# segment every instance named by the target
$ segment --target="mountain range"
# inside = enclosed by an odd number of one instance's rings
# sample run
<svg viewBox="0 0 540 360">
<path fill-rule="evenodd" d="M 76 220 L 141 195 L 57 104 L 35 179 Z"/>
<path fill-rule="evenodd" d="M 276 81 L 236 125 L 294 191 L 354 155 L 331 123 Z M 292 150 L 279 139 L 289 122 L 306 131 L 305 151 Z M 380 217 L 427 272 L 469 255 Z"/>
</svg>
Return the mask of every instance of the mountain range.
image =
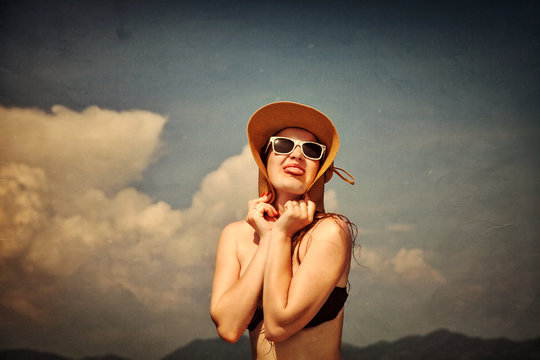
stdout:
<svg viewBox="0 0 540 360">
<path fill-rule="evenodd" d="M 493 339 L 484 339 L 465 335 L 442 329 L 423 336 L 408 336 L 392 342 L 383 341 L 364 347 L 358 347 L 345 343 L 342 348 L 342 353 L 344 360 L 506 360 L 540 360 L 540 338 L 523 341 L 514 341 L 503 338 Z M 164 357 L 160 360 L 227 360 L 250 359 L 250 347 L 248 337 L 242 337 L 236 344 L 229 344 L 217 338 L 211 339 L 197 339 Z M 0 351 L 0 360 L 73 360 L 75 359 L 55 354 L 26 349 L 8 349 Z M 129 360 L 115 355 L 109 355 L 86 357 L 78 360 Z"/>
</svg>

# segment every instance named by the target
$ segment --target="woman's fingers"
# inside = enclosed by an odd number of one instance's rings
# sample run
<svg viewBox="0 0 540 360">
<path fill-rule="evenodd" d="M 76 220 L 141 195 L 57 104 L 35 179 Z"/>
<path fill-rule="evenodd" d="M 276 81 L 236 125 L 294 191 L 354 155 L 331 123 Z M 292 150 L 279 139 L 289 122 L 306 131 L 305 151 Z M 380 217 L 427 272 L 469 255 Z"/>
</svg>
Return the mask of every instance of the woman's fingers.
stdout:
<svg viewBox="0 0 540 360">
<path fill-rule="evenodd" d="M 315 203 L 310 200 L 308 194 L 301 200 L 290 200 L 285 203 L 283 213 L 279 214 L 279 218 L 276 223 L 277 227 L 283 229 L 290 237 L 299 230 L 313 222 L 316 208 Z M 256 206 L 261 206 L 260 204 Z"/>
<path fill-rule="evenodd" d="M 265 203 L 259 203 L 250 209 L 248 212 L 247 218 L 264 218 L 265 214 L 266 215 L 271 218 L 279 216 L 277 211 L 272 205 Z"/>
<path fill-rule="evenodd" d="M 248 201 L 248 209 L 250 210 L 256 207 L 258 204 L 263 203 L 268 203 L 268 202 L 271 198 L 271 194 L 269 193 L 263 193 L 263 195 L 261 197 L 254 199 Z"/>
<path fill-rule="evenodd" d="M 256 207 L 257 212 L 262 215 L 266 214 L 271 217 L 276 217 L 278 214 L 277 210 L 271 205 L 266 203 L 259 203 Z"/>
<path fill-rule="evenodd" d="M 272 197 L 270 192 L 266 193 L 264 193 L 257 199 L 263 202 L 267 203 L 271 198 Z"/>
<path fill-rule="evenodd" d="M 274 218 L 279 215 L 278 211 L 271 205 L 266 202 L 271 198 L 270 194 L 265 193 L 260 197 L 256 199 L 250 200 L 248 203 L 248 213 L 246 217 L 247 222 L 255 225 L 258 223 L 261 225 L 266 222 L 267 222 L 268 218 Z"/>
<path fill-rule="evenodd" d="M 308 207 L 309 207 L 308 202 L 304 201 L 287 201 L 284 205 L 285 210 L 280 216 L 276 223 L 278 227 L 283 229 L 288 236 L 293 236 L 293 234 L 307 225 L 312 222 L 312 217 L 309 212 Z"/>
<path fill-rule="evenodd" d="M 263 194 L 261 197 L 254 199 L 248 201 L 248 211 L 250 211 L 255 209 L 260 205 L 258 204 L 263 204 L 267 203 L 270 199 L 270 194 L 263 193 Z"/>
<path fill-rule="evenodd" d="M 307 214 L 308 210 L 307 202 L 305 201 L 300 201 L 299 203 L 299 207 L 301 211 L 301 212 L 303 215 Z"/>
<path fill-rule="evenodd" d="M 271 198 L 271 194 L 263 194 L 262 196 L 256 199 L 250 200 L 248 203 L 248 212 L 246 217 L 246 221 L 254 228 L 258 235 L 262 237 L 266 233 L 271 230 L 272 224 L 279 215 L 278 211 L 270 204 L 268 202 Z"/>
<path fill-rule="evenodd" d="M 295 201 L 292 200 L 285 203 L 285 209 L 289 216 L 293 217 L 299 220 L 307 220 L 310 224 L 313 220 L 316 206 L 313 202 L 309 200 L 305 200 Z"/>
</svg>

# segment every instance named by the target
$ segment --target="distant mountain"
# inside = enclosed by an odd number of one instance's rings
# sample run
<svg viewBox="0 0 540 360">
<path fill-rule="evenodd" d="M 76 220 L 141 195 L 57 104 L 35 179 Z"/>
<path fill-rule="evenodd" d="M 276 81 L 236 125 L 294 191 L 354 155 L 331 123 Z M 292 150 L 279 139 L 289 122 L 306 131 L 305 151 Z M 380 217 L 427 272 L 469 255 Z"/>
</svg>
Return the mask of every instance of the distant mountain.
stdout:
<svg viewBox="0 0 540 360">
<path fill-rule="evenodd" d="M 53 353 L 37 351 L 28 349 L 8 349 L 6 350 L 0 350 L 0 360 L 72 360 L 74 359 L 62 356 Z M 111 354 L 101 356 L 97 356 L 85 357 L 79 360 L 128 360 L 128 359 Z"/>
<path fill-rule="evenodd" d="M 3 360 L 71 360 L 71 359 L 56 354 L 45 352 L 36 351 L 27 349 L 10 349 L 6 350 L 0 350 L 0 359 Z"/>
<path fill-rule="evenodd" d="M 408 336 L 392 342 L 380 342 L 366 347 L 360 348 L 349 345 L 344 345 L 342 351 L 344 360 L 540 360 L 540 338 L 532 340 L 516 342 L 505 339 L 485 339 L 469 337 L 461 334 L 451 332 L 447 330 L 438 330 L 425 336 Z"/>
<path fill-rule="evenodd" d="M 230 344 L 218 338 L 203 340 L 198 339 L 164 357 L 162 360 L 197 360 L 201 359 L 210 360 L 236 360 L 251 359 L 251 353 L 249 341 L 247 337 L 243 336 L 235 344 Z"/>
<path fill-rule="evenodd" d="M 502 338 L 498 339 L 484 339 L 462 335 L 445 330 L 438 330 L 424 336 L 408 336 L 392 342 L 384 341 L 362 348 L 347 344 L 343 345 L 342 352 L 344 360 L 540 360 L 540 338 L 526 341 L 513 341 Z M 243 336 L 236 344 L 229 344 L 218 338 L 202 340 L 198 339 L 164 357 L 162 360 L 242 360 L 251 358 L 249 340 Z M 73 360 L 73 359 L 50 353 L 18 349 L 20 350 L 0 350 L 0 360 Z M 79 360 L 128 360 L 114 355 L 105 355 L 97 357 L 88 357 Z"/>
<path fill-rule="evenodd" d="M 81 359 L 79 360 L 129 360 L 129 359 L 112 354 L 105 354 L 107 355 L 95 356 L 88 356 Z"/>
</svg>

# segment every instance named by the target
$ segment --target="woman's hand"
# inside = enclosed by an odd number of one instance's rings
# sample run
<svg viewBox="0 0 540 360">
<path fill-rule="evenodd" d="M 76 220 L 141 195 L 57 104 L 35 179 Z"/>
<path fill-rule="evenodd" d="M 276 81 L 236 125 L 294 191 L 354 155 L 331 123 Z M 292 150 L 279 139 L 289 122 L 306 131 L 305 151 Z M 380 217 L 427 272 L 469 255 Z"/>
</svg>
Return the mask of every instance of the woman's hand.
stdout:
<svg viewBox="0 0 540 360">
<path fill-rule="evenodd" d="M 271 195 L 270 193 L 264 194 L 259 198 L 248 201 L 248 213 L 246 217 L 246 221 L 254 228 L 256 232 L 261 238 L 270 231 L 272 230 L 273 223 L 274 223 L 279 215 L 278 211 L 271 205 L 267 202 L 271 200 Z"/>
<path fill-rule="evenodd" d="M 298 231 L 312 222 L 314 217 L 316 207 L 315 203 L 311 201 L 307 193 L 303 200 L 295 201 L 287 201 L 284 206 L 285 211 L 280 216 L 274 225 L 274 229 L 282 230 L 285 235 L 290 238 Z"/>
</svg>

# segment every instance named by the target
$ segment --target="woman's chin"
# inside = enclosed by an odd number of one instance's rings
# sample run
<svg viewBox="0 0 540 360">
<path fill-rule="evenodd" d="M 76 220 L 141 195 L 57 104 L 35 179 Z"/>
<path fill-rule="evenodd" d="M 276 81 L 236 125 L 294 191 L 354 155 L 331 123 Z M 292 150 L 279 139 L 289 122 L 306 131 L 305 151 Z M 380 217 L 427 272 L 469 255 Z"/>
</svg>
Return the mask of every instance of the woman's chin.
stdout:
<svg viewBox="0 0 540 360">
<path fill-rule="evenodd" d="M 275 187 L 275 190 L 279 193 L 286 194 L 299 197 L 305 194 L 306 190 L 306 186 L 282 186 L 280 187 Z"/>
<path fill-rule="evenodd" d="M 270 179 L 273 186 L 276 191 L 280 193 L 287 194 L 295 196 L 301 196 L 305 194 L 307 190 L 308 186 L 305 178 L 287 177 L 284 178 L 276 179 L 276 181 L 272 181 L 272 178 Z"/>
</svg>

